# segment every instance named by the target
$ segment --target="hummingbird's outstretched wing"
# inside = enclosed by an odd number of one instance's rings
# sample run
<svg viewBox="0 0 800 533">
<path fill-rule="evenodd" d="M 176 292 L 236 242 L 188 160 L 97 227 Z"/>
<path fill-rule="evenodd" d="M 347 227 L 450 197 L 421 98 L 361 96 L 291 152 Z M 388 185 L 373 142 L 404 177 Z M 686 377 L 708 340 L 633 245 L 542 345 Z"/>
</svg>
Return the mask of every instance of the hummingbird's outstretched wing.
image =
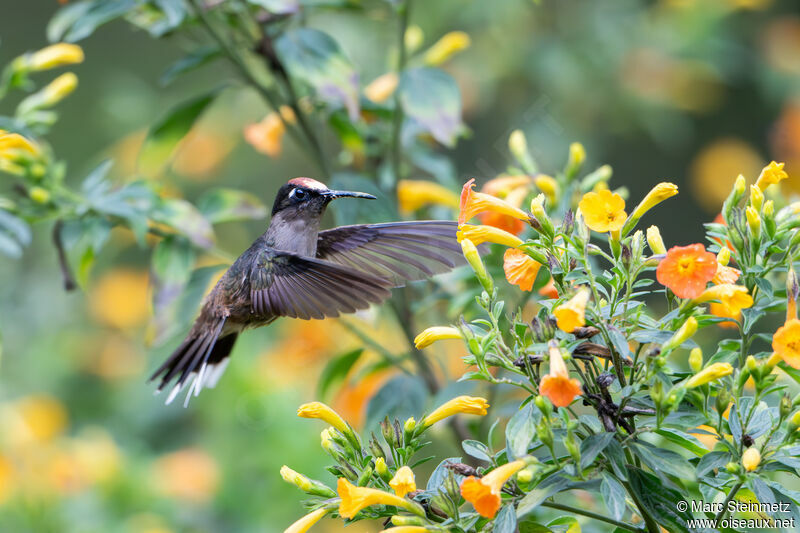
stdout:
<svg viewBox="0 0 800 533">
<path fill-rule="evenodd" d="M 342 313 L 351 313 L 387 299 L 391 294 L 389 289 L 394 285 L 389 280 L 329 262 L 270 249 L 261 253 L 250 274 L 251 302 L 253 313 L 265 317 L 275 317 L 280 316 L 305 319 L 335 317 Z"/>
<path fill-rule="evenodd" d="M 378 277 L 392 280 L 394 286 L 402 286 L 408 281 L 421 280 L 436 274 L 446 272 L 463 262 L 461 247 L 456 238 L 457 223 L 451 221 L 431 220 L 343 226 L 319 232 L 316 257 Z"/>
</svg>

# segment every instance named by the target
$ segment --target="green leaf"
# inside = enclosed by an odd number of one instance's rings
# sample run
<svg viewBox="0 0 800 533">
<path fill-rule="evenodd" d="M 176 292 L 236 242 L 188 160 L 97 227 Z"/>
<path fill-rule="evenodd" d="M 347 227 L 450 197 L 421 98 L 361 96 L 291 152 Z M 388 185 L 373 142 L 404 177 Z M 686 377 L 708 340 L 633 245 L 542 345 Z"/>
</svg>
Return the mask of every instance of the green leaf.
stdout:
<svg viewBox="0 0 800 533">
<path fill-rule="evenodd" d="M 357 349 L 337 356 L 328 361 L 320 376 L 318 386 L 318 393 L 320 397 L 325 397 L 328 390 L 334 383 L 344 380 L 352 367 L 359 359 L 363 352 L 363 349 Z"/>
<path fill-rule="evenodd" d="M 511 460 L 527 455 L 528 449 L 532 441 L 536 434 L 536 425 L 537 421 L 536 416 L 539 412 L 532 402 L 527 404 L 515 414 L 509 421 L 505 429 L 507 454 L 510 460 Z"/>
<path fill-rule="evenodd" d="M 697 477 L 702 477 L 713 470 L 724 467 L 732 458 L 730 453 L 719 451 L 712 451 L 703 456 L 699 461 L 696 468 Z"/>
<path fill-rule="evenodd" d="M 426 487 L 426 492 L 435 493 L 440 489 L 450 473 L 452 472 L 448 465 L 462 462 L 462 457 L 452 457 L 442 460 L 429 477 Z"/>
<path fill-rule="evenodd" d="M 151 0 L 149 3 L 140 5 L 138 9 L 130 12 L 126 18 L 132 24 L 147 31 L 152 37 L 161 37 L 178 28 L 183 22 L 187 16 L 186 6 L 183 1 L 167 0 Z"/>
<path fill-rule="evenodd" d="M 626 491 L 620 482 L 613 476 L 607 473 L 603 473 L 601 485 L 600 489 L 603 500 L 611 516 L 616 520 L 620 520 L 624 515 L 626 508 Z"/>
<path fill-rule="evenodd" d="M 581 469 L 585 469 L 590 466 L 598 454 L 602 452 L 614 438 L 615 433 L 611 432 L 607 432 L 605 433 L 591 435 L 581 442 L 580 450 L 581 454 Z"/>
<path fill-rule="evenodd" d="M 187 240 L 173 236 L 168 236 L 160 241 L 153 250 L 151 262 L 152 270 L 159 283 L 183 285 L 190 277 L 197 253 Z"/>
<path fill-rule="evenodd" d="M 251 4 L 261 7 L 273 14 L 292 14 L 297 12 L 300 8 L 300 0 L 246 0 Z"/>
<path fill-rule="evenodd" d="M 655 430 L 655 432 L 671 442 L 672 442 L 692 452 L 698 456 L 702 456 L 708 453 L 709 450 L 703 446 L 701 442 L 695 437 L 678 430 L 670 428 L 663 428 Z"/>
<path fill-rule="evenodd" d="M 312 87 L 321 99 L 334 106 L 340 105 L 346 108 L 351 121 L 356 122 L 359 117 L 359 103 L 358 74 L 350 60 L 346 57 L 336 41 L 324 32 L 309 28 L 297 28 L 286 32 L 278 38 L 275 46 L 277 53 L 291 75 Z"/>
<path fill-rule="evenodd" d="M 513 504 L 507 504 L 499 511 L 494 520 L 492 531 L 494 533 L 514 533 L 517 528 L 517 518 Z"/>
<path fill-rule="evenodd" d="M 548 527 L 531 520 L 526 520 L 518 523 L 519 533 L 552 533 L 552 530 Z"/>
<path fill-rule="evenodd" d="M 203 195 L 197 202 L 197 207 L 207 220 L 213 224 L 225 222 L 264 218 L 267 213 L 266 208 L 257 196 L 247 192 L 230 189 L 215 189 Z"/>
<path fill-rule="evenodd" d="M 411 376 L 401 375 L 390 380 L 368 401 L 365 427 L 372 427 L 378 424 L 380 420 L 387 416 L 391 419 L 396 418 L 402 421 L 411 416 L 417 416 L 423 411 L 427 394 L 427 389 L 420 379 Z"/>
<path fill-rule="evenodd" d="M 678 454 L 669 450 L 664 450 L 640 441 L 641 442 L 632 443 L 631 448 L 638 457 L 649 467 L 655 471 L 673 475 L 680 479 L 690 481 L 695 479 L 695 469 L 685 458 Z"/>
<path fill-rule="evenodd" d="M 211 225 L 195 207 L 185 200 L 175 198 L 164 199 L 151 213 L 151 218 L 155 221 L 167 225 L 186 237 L 195 245 L 202 248 L 209 248 L 213 246 L 214 233 Z"/>
<path fill-rule="evenodd" d="M 197 120 L 215 99 L 220 90 L 215 90 L 205 95 L 183 103 L 171 111 L 150 129 L 139 156 L 139 169 L 146 174 L 158 173 L 173 154 L 176 147 L 190 130 Z"/>
<path fill-rule="evenodd" d="M 569 480 L 556 474 L 547 478 L 525 496 L 519 503 L 517 510 L 517 518 L 522 518 L 534 511 L 549 497 L 559 492 L 569 485 Z"/>
<path fill-rule="evenodd" d="M 685 496 L 668 487 L 657 477 L 631 465 L 627 465 L 628 475 L 631 490 L 636 498 L 647 512 L 661 525 L 672 533 L 689 533 L 686 522 L 692 518 L 688 512 L 681 512 L 676 509 L 676 502 L 684 500 Z"/>
<path fill-rule="evenodd" d="M 22 248 L 18 242 L 3 232 L 0 232 L 0 253 L 15 259 L 20 257 L 22 254 Z"/>
<path fill-rule="evenodd" d="M 491 463 L 491 452 L 486 445 L 478 441 L 472 440 L 466 440 L 462 442 L 462 447 L 465 453 L 477 459 Z"/>
<path fill-rule="evenodd" d="M 70 4 L 58 12 L 48 24 L 47 33 L 48 39 L 52 42 L 62 41 L 71 42 L 76 42 L 86 38 L 93 34 L 98 27 L 124 15 L 138 6 L 137 0 L 96 0 L 74 4 Z"/>
<path fill-rule="evenodd" d="M 198 68 L 208 63 L 221 56 L 221 52 L 219 48 L 215 46 L 204 46 L 196 49 L 175 62 L 166 69 L 160 77 L 159 82 L 162 86 L 166 86 L 182 75 Z"/>
<path fill-rule="evenodd" d="M 458 87 L 454 79 L 447 73 L 439 69 L 425 67 L 406 70 L 402 75 L 398 88 L 401 104 L 406 115 L 415 121 L 439 142 L 450 147 L 454 146 L 457 138 L 463 129 L 461 118 L 461 99 Z"/>
<path fill-rule="evenodd" d="M 556 530 L 560 531 L 564 531 L 564 533 L 581 533 L 581 527 L 578 521 L 575 517 L 567 516 L 563 516 L 550 521 L 547 526 L 568 526 L 564 529 L 560 527 Z"/>
</svg>

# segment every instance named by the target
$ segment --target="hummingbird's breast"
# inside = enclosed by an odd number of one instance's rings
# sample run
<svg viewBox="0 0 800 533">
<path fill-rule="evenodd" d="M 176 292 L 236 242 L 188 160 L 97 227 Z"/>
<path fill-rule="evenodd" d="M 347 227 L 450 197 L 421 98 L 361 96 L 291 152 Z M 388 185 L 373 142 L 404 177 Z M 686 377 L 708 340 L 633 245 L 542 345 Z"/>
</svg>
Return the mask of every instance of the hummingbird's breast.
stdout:
<svg viewBox="0 0 800 533">
<path fill-rule="evenodd" d="M 295 216 L 289 217 L 275 216 L 272 221 L 265 236 L 269 245 L 277 250 L 288 252 L 307 257 L 316 257 L 316 252 L 320 221 L 318 217 L 310 217 Z"/>
</svg>

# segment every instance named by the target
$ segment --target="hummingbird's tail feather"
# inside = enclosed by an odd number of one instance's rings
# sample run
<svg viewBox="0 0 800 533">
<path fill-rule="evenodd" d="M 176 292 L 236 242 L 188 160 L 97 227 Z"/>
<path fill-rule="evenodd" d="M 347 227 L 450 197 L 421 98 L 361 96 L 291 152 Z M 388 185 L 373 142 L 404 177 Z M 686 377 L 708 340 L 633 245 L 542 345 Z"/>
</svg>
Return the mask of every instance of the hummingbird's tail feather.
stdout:
<svg viewBox="0 0 800 533">
<path fill-rule="evenodd" d="M 220 318 L 217 323 L 201 329 L 194 328 L 184 341 L 150 377 L 150 381 L 162 377 L 156 391 L 156 395 L 175 379 L 175 383 L 171 389 L 165 403 L 169 405 L 190 381 L 191 383 L 184 405 L 188 405 L 189 399 L 193 396 L 197 396 L 204 387 L 211 387 L 215 386 L 226 366 L 229 356 L 238 334 L 233 333 L 220 337 L 226 318 Z"/>
</svg>

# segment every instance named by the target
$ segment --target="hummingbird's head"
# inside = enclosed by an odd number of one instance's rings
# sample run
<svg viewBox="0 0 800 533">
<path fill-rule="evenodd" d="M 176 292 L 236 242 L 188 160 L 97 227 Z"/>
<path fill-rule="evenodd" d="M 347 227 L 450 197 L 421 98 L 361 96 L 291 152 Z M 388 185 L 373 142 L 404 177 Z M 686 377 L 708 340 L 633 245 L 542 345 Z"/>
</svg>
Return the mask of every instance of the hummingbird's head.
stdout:
<svg viewBox="0 0 800 533">
<path fill-rule="evenodd" d="M 272 216 L 281 213 L 292 218 L 296 216 L 317 217 L 321 216 L 330 201 L 337 198 L 347 197 L 375 199 L 374 195 L 358 192 L 332 190 L 322 183 L 313 179 L 305 177 L 298 177 L 291 180 L 281 187 L 277 194 L 273 205 Z"/>
</svg>

